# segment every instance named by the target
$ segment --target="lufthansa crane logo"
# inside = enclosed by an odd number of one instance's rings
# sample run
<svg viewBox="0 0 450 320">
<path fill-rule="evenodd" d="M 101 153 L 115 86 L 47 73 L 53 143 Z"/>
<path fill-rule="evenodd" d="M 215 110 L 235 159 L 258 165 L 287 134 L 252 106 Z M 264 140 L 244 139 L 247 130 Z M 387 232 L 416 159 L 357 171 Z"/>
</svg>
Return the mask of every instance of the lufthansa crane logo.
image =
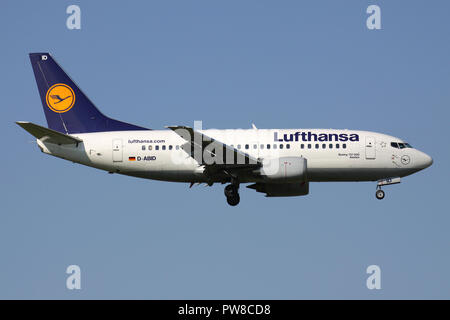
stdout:
<svg viewBox="0 0 450 320">
<path fill-rule="evenodd" d="M 401 157 L 401 161 L 403 165 L 405 165 L 409 164 L 410 160 L 410 157 L 408 155 L 404 155 Z"/>
<path fill-rule="evenodd" d="M 58 83 L 50 87 L 47 92 L 46 97 L 46 102 L 49 108 L 53 111 L 57 113 L 63 113 L 69 111 L 73 106 L 75 102 L 75 96 L 74 92 L 71 87 L 67 85 L 62 83 Z"/>
</svg>

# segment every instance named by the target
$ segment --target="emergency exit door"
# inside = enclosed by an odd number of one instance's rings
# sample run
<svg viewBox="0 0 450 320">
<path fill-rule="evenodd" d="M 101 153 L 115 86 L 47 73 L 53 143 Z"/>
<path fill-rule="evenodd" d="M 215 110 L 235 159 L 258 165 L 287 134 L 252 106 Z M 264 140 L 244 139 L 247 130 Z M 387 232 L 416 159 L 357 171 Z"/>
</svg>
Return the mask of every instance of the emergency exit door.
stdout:
<svg viewBox="0 0 450 320">
<path fill-rule="evenodd" d="M 375 139 L 374 137 L 366 137 L 366 142 L 365 151 L 366 159 L 374 159 L 376 158 L 376 154 Z"/>
<path fill-rule="evenodd" d="M 122 139 L 114 139 L 113 142 L 112 150 L 113 158 L 113 162 L 122 162 L 123 160 L 123 152 L 122 143 Z"/>
</svg>

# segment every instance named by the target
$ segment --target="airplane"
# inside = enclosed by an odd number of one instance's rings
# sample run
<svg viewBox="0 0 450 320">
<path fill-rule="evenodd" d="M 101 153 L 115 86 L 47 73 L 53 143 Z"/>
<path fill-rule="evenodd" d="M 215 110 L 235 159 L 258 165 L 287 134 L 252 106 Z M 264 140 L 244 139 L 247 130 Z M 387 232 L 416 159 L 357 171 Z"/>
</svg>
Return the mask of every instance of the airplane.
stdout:
<svg viewBox="0 0 450 320">
<path fill-rule="evenodd" d="M 194 184 L 205 184 L 211 186 L 215 183 L 227 184 L 224 191 L 228 205 L 235 206 L 240 203 L 239 186 L 244 184 L 267 197 L 303 196 L 309 194 L 309 182 L 324 182 L 377 181 L 375 197 L 381 200 L 386 196 L 381 187 L 400 183 L 402 178 L 429 167 L 433 162 L 431 157 L 399 138 L 376 132 L 342 129 L 258 129 L 253 123 L 251 129 L 203 129 L 197 124 L 192 127 L 180 125 L 167 126 L 165 130 L 155 130 L 109 118 L 100 112 L 90 100 L 63 70 L 49 53 L 29 53 L 30 59 L 47 122 L 48 128 L 30 122 L 22 121 L 15 122 L 36 138 L 37 145 L 43 153 L 108 172 L 148 179 Z"/>
</svg>

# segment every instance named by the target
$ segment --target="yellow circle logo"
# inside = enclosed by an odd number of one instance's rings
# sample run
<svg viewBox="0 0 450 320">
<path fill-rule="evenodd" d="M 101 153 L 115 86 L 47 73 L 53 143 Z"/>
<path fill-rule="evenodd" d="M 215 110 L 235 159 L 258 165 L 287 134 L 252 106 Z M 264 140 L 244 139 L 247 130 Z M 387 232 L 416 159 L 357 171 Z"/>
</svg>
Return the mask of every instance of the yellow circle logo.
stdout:
<svg viewBox="0 0 450 320">
<path fill-rule="evenodd" d="M 75 102 L 75 96 L 74 92 L 71 87 L 65 84 L 59 83 L 50 87 L 47 92 L 46 97 L 46 101 L 49 108 L 53 111 L 59 113 L 63 113 L 69 111 L 73 106 Z"/>
</svg>

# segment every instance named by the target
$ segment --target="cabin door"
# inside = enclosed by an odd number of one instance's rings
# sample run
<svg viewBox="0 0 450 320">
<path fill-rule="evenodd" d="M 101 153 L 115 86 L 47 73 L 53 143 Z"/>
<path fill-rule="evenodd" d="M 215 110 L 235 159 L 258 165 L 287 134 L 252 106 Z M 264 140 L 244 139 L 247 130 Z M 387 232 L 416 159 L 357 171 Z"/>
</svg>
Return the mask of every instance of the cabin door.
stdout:
<svg viewBox="0 0 450 320">
<path fill-rule="evenodd" d="M 123 160 L 123 152 L 122 143 L 122 139 L 113 139 L 112 151 L 113 157 L 112 155 L 113 161 L 114 162 L 122 162 Z"/>
<path fill-rule="evenodd" d="M 366 159 L 372 160 L 376 158 L 376 154 L 375 139 L 374 137 L 366 137 L 365 143 L 366 141 L 365 149 L 365 153 Z"/>
</svg>

